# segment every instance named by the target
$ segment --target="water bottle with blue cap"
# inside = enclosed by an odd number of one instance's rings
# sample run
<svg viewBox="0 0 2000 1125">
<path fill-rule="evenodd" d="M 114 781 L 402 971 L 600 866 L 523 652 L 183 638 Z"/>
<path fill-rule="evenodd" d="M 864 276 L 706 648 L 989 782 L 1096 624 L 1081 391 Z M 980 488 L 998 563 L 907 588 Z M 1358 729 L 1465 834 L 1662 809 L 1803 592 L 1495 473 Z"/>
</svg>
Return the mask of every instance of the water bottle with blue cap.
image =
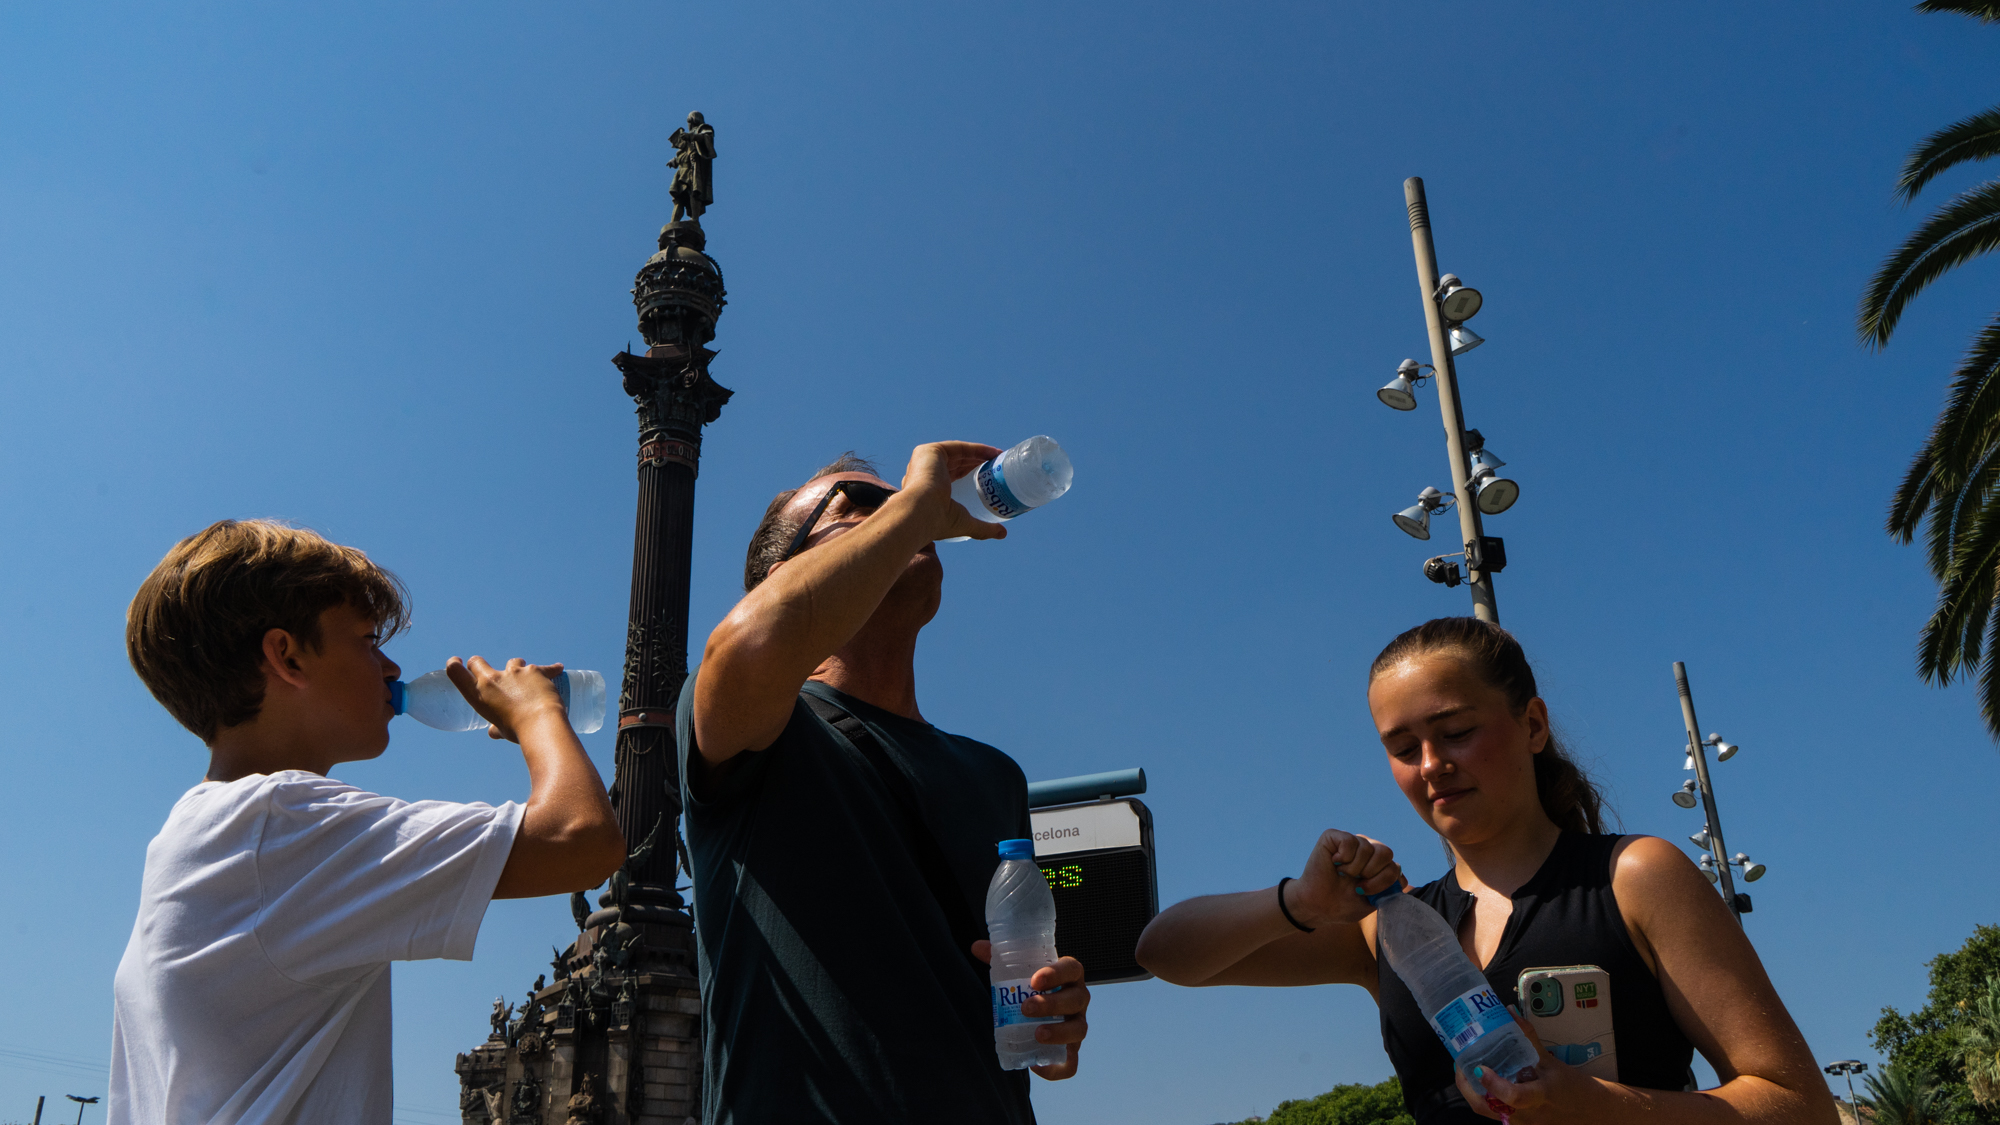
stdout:
<svg viewBox="0 0 2000 1125">
<path fill-rule="evenodd" d="M 990 882 L 984 909 L 992 947 L 990 975 L 996 1051 L 1003 1070 L 1062 1064 L 1069 1057 L 1066 1045 L 1039 1043 L 1035 1038 L 1036 1025 L 1062 1022 L 1062 1017 L 1026 1017 L 1020 1006 L 1037 993 L 1029 987 L 1035 971 L 1053 964 L 1058 958 L 1055 942 L 1056 910 L 1052 894 L 1035 860 L 1032 840 L 1014 839 L 998 843 L 1001 860 Z"/>
<path fill-rule="evenodd" d="M 424 674 L 411 682 L 396 681 L 391 684 L 391 700 L 396 714 L 409 716 L 436 729 L 457 732 L 487 729 L 490 724 L 475 711 L 443 669 Z M 554 685 L 573 729 L 580 734 L 593 733 L 602 727 L 606 711 L 606 687 L 604 677 L 598 671 L 565 671 L 554 678 Z"/>
</svg>

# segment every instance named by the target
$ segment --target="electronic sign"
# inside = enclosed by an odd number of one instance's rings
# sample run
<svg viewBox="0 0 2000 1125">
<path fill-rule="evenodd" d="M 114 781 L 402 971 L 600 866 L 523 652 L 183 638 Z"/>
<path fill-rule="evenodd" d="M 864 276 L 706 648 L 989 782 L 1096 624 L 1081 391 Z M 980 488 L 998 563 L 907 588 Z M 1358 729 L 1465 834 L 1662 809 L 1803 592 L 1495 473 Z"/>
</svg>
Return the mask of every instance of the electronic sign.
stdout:
<svg viewBox="0 0 2000 1125">
<path fill-rule="evenodd" d="M 1031 810 L 1037 866 L 1042 870 L 1054 897 L 1057 913 L 1056 942 L 1059 954 L 1077 958 L 1085 967 L 1087 984 L 1142 980 L 1152 977 L 1135 959 L 1137 939 L 1158 910 L 1151 813 L 1141 801 L 1125 797 Z"/>
</svg>

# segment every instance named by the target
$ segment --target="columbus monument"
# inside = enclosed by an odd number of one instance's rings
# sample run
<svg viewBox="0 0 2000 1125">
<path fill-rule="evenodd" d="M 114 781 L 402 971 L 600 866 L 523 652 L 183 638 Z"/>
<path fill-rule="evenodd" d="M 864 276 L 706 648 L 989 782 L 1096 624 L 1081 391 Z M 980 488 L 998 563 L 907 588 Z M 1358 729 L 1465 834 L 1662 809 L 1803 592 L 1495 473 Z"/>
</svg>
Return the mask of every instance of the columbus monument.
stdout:
<svg viewBox="0 0 2000 1125">
<path fill-rule="evenodd" d="M 621 353 L 611 359 L 637 406 L 637 516 L 629 618 L 611 799 L 629 849 L 627 860 L 595 901 L 580 892 L 571 901 L 578 932 L 566 948 L 554 949 L 553 978 L 538 976 L 518 1005 L 495 999 L 488 1040 L 457 1058 L 463 1125 L 680 1125 L 701 1115 L 701 1011 L 690 914 L 675 885 L 686 852 L 677 828 L 681 807 L 673 729 L 675 706 L 686 677 L 693 503 L 702 432 L 733 394 L 709 377 L 715 323 L 726 301 L 721 268 L 706 252 L 700 217 L 713 200 L 714 130 L 695 112 L 673 135 L 672 217 L 632 289 L 645 354 Z"/>
</svg>

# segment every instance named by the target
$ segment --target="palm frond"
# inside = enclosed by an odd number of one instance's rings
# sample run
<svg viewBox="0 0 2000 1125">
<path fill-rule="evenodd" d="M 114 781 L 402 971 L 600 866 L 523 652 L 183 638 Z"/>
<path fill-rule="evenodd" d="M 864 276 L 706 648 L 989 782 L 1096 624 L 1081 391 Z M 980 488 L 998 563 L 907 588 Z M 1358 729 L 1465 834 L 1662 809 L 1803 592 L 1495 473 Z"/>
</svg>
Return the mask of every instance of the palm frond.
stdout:
<svg viewBox="0 0 2000 1125">
<path fill-rule="evenodd" d="M 1892 502 L 1889 516 L 1886 522 L 1889 533 L 1903 544 L 1909 544 L 1931 507 L 1939 482 L 1932 450 L 1936 440 L 1935 431 L 1932 438 L 1914 459 Z"/>
<path fill-rule="evenodd" d="M 1968 15 L 1984 23 L 2000 22 L 2000 4 L 1990 0 L 1923 0 L 1914 7 L 1919 13 L 1940 13 L 1947 12 Z"/>
<path fill-rule="evenodd" d="M 1918 669 L 1922 678 L 1936 686 L 1947 686 L 1961 673 L 1978 667 L 1985 652 L 1986 633 L 1990 622 L 2000 619 L 1993 614 L 1996 589 L 1996 572 L 1990 567 L 1984 571 L 1970 571 L 1962 581 L 1943 586 L 1937 608 L 1919 636 Z"/>
<path fill-rule="evenodd" d="M 1925 530 L 1927 562 L 1934 576 L 1941 584 L 1948 583 L 1952 574 L 1962 570 L 1970 536 L 1993 496 L 2000 479 L 2000 449 L 1989 449 L 1971 465 L 1957 466 L 1937 461 L 1938 492 L 1933 501 L 1929 522 Z"/>
<path fill-rule="evenodd" d="M 2000 441 L 2000 317 L 1996 317 L 1980 332 L 1954 372 L 1952 386 L 1931 438 L 1940 470 L 1948 475 L 1955 468 L 1963 471 Z"/>
<path fill-rule="evenodd" d="M 1949 684 L 1960 672 L 1980 665 L 1987 624 L 1993 612 L 1996 583 L 2000 583 L 2000 511 L 1989 511 L 1989 504 L 2000 481 L 2000 456 L 1988 456 L 1969 474 L 1964 487 L 1937 497 L 1927 530 L 1931 568 L 1939 583 L 1938 604 L 1922 632 L 1918 648 L 1918 670 L 1925 680 L 1941 686 Z"/>
<path fill-rule="evenodd" d="M 1996 106 L 1935 132 L 1918 145 L 1907 160 L 1898 182 L 1897 194 L 1907 204 L 1931 179 L 1957 164 L 2000 156 L 2000 106 Z"/>
<path fill-rule="evenodd" d="M 1988 182 L 1960 195 L 1938 210 L 1879 268 L 1864 296 L 1857 324 L 1864 343 L 1878 348 L 1886 345 L 1907 303 L 1942 274 L 1980 255 L 2000 247 L 2000 180 Z"/>
<path fill-rule="evenodd" d="M 1878 1075 L 1868 1075 L 1863 1079 L 1870 1096 L 1859 1100 L 1873 1112 L 1877 1125 L 1937 1125 L 1951 1108 L 1930 1074 L 1892 1063 Z"/>
</svg>

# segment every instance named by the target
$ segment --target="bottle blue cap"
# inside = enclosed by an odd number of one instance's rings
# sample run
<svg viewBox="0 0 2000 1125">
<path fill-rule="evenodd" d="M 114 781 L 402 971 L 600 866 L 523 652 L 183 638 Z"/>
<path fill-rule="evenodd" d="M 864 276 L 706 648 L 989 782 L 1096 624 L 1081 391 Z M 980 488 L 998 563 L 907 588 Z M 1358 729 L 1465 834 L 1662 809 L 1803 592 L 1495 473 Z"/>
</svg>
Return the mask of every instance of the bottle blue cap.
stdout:
<svg viewBox="0 0 2000 1125">
<path fill-rule="evenodd" d="M 391 701 L 394 714 L 400 716 L 406 713 L 405 703 L 406 697 L 406 683 L 400 680 L 391 681 L 390 688 Z"/>
<path fill-rule="evenodd" d="M 1393 896 L 1404 893 L 1400 879 L 1396 884 L 1378 893 L 1367 896 L 1367 900 L 1371 906 L 1379 905 L 1383 901 Z"/>
<path fill-rule="evenodd" d="M 1002 859 L 1015 860 L 1032 860 L 1034 856 L 1034 850 L 1033 841 L 1028 839 L 1012 839 L 1000 841 L 997 846 L 998 853 Z"/>
</svg>

